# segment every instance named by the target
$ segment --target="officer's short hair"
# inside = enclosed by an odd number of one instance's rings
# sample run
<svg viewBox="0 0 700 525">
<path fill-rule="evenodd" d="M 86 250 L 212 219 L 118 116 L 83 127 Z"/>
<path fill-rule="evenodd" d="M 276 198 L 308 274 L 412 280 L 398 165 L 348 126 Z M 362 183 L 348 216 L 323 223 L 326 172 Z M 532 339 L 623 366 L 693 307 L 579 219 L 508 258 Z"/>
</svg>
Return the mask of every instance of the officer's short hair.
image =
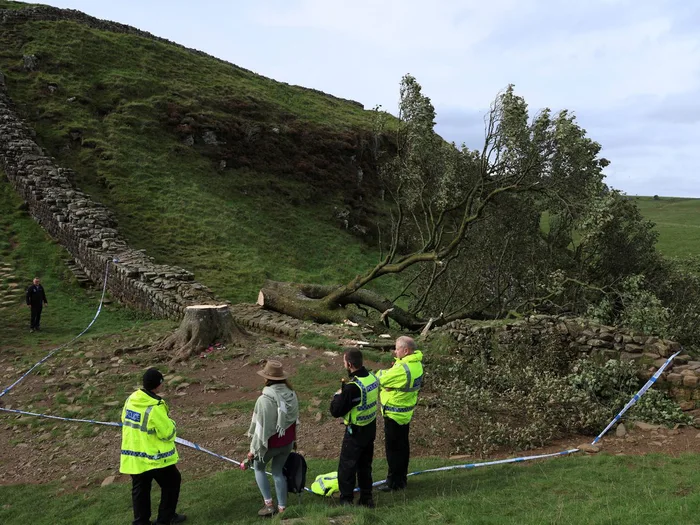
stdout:
<svg viewBox="0 0 700 525">
<path fill-rule="evenodd" d="M 410 354 L 417 349 L 417 345 L 414 339 L 410 337 L 406 336 L 400 336 L 396 341 L 396 348 L 402 347 L 408 349 Z"/>
<path fill-rule="evenodd" d="M 347 362 L 354 368 L 358 369 L 363 366 L 363 357 L 362 353 L 359 349 L 355 348 L 346 348 L 344 355 Z"/>
</svg>

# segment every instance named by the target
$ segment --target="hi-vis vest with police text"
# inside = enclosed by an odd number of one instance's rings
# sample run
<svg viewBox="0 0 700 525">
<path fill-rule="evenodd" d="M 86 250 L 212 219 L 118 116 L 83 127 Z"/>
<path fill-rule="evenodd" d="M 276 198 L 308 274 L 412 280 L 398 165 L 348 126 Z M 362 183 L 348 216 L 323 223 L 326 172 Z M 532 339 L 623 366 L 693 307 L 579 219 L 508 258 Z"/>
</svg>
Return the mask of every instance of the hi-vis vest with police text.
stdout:
<svg viewBox="0 0 700 525">
<path fill-rule="evenodd" d="M 337 477 L 337 472 L 331 472 L 326 474 L 322 474 L 316 477 L 310 488 L 313 493 L 324 496 L 332 496 L 334 493 L 339 491 L 339 485 Z"/>
<path fill-rule="evenodd" d="M 376 419 L 379 384 L 377 377 L 370 373 L 365 377 L 353 377 L 351 382 L 359 387 L 361 394 L 359 404 L 353 407 L 344 418 L 345 425 L 352 425 L 363 426 L 367 425 Z"/>
<path fill-rule="evenodd" d="M 411 420 L 423 379 L 422 352 L 417 350 L 401 359 L 396 359 L 394 366 L 386 370 L 381 370 L 376 374 L 381 387 L 380 399 L 382 407 L 382 414 L 400 424 L 408 424 Z"/>
<path fill-rule="evenodd" d="M 139 474 L 151 469 L 162 468 L 177 463 L 178 455 L 175 445 L 176 431 L 175 422 L 168 417 L 168 407 L 164 400 L 155 398 L 142 390 L 137 390 L 129 396 L 125 403 L 122 413 L 122 441 L 120 463 L 120 472 L 126 474 Z"/>
</svg>

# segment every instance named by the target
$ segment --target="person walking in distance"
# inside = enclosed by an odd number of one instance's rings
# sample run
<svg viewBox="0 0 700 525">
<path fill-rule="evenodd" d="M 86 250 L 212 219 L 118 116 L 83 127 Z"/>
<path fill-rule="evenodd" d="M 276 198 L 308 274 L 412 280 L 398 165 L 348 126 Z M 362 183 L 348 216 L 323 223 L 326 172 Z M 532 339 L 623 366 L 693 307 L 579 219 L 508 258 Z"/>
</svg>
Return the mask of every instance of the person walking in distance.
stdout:
<svg viewBox="0 0 700 525">
<path fill-rule="evenodd" d="M 252 438 L 247 460 L 254 460 L 255 479 L 264 501 L 264 505 L 257 514 L 262 517 L 270 517 L 277 513 L 282 513 L 286 510 L 288 488 L 286 478 L 283 473 L 283 468 L 295 444 L 297 423 L 299 414 L 298 399 L 280 361 L 268 360 L 263 369 L 256 373 L 265 379 L 265 385 L 256 402 L 250 426 L 247 435 Z M 270 483 L 266 474 L 266 465 L 271 461 L 271 471 L 274 482 L 278 506 L 274 508 Z"/>
<path fill-rule="evenodd" d="M 388 465 L 387 483 L 378 489 L 385 492 L 405 489 L 407 482 L 407 475 L 410 456 L 409 435 L 409 426 L 417 400 L 423 377 L 422 352 L 418 350 L 415 342 L 411 337 L 403 336 L 396 340 L 394 353 L 395 363 L 391 368 L 379 371 L 376 375 L 381 387 L 380 398 L 384 420 L 385 442 L 385 448 Z"/>
<path fill-rule="evenodd" d="M 31 309 L 30 330 L 31 332 L 40 330 L 40 321 L 43 305 L 48 303 L 44 289 L 39 278 L 35 277 L 32 283 L 28 288 L 26 292 L 26 303 Z"/>
<path fill-rule="evenodd" d="M 161 488 L 161 496 L 156 524 L 162 525 L 180 523 L 186 520 L 186 515 L 176 513 L 181 483 L 181 475 L 176 466 L 179 457 L 175 446 L 176 430 L 175 422 L 169 417 L 168 405 L 158 394 L 164 379 L 162 374 L 156 368 L 150 368 L 144 374 L 142 380 L 143 388 L 133 392 L 125 402 L 122 413 L 122 441 L 120 463 L 120 472 L 132 476 L 132 502 L 134 518 L 133 525 L 151 525 L 151 486 L 154 479 Z"/>
<path fill-rule="evenodd" d="M 376 377 L 364 367 L 362 351 L 351 347 L 344 352 L 343 363 L 350 381 L 344 381 L 341 389 L 336 392 L 331 402 L 330 412 L 333 417 L 343 417 L 345 428 L 340 455 L 338 471 L 338 484 L 341 504 L 353 505 L 355 487 L 359 485 L 360 491 L 359 505 L 375 508 L 372 491 L 372 465 L 376 432 L 376 421 L 379 384 Z"/>
</svg>

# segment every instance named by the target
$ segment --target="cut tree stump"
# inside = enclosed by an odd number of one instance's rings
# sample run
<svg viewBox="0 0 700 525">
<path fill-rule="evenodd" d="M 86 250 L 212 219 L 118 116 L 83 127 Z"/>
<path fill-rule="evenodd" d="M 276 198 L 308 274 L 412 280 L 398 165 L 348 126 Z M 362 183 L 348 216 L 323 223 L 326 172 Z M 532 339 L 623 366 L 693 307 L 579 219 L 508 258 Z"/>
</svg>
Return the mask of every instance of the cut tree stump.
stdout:
<svg viewBox="0 0 700 525">
<path fill-rule="evenodd" d="M 227 305 L 194 305 L 186 307 L 184 317 L 179 327 L 175 332 L 153 347 L 157 351 L 175 351 L 170 363 L 187 360 L 193 353 L 197 353 L 207 348 L 214 343 L 220 343 L 226 345 L 239 345 L 248 337 L 248 333 L 235 322 Z"/>
</svg>

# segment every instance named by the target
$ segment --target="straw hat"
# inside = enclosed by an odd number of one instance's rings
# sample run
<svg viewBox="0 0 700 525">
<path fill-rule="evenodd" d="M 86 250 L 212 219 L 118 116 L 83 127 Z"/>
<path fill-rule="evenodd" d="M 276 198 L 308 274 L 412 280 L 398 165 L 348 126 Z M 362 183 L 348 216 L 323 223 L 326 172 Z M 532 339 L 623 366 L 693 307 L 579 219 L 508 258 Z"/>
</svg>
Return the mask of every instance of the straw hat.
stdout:
<svg viewBox="0 0 700 525">
<path fill-rule="evenodd" d="M 284 372 L 282 363 L 278 361 L 274 360 L 268 360 L 265 365 L 264 369 L 256 372 L 256 373 L 266 379 L 273 380 L 284 380 L 289 376 Z"/>
</svg>

